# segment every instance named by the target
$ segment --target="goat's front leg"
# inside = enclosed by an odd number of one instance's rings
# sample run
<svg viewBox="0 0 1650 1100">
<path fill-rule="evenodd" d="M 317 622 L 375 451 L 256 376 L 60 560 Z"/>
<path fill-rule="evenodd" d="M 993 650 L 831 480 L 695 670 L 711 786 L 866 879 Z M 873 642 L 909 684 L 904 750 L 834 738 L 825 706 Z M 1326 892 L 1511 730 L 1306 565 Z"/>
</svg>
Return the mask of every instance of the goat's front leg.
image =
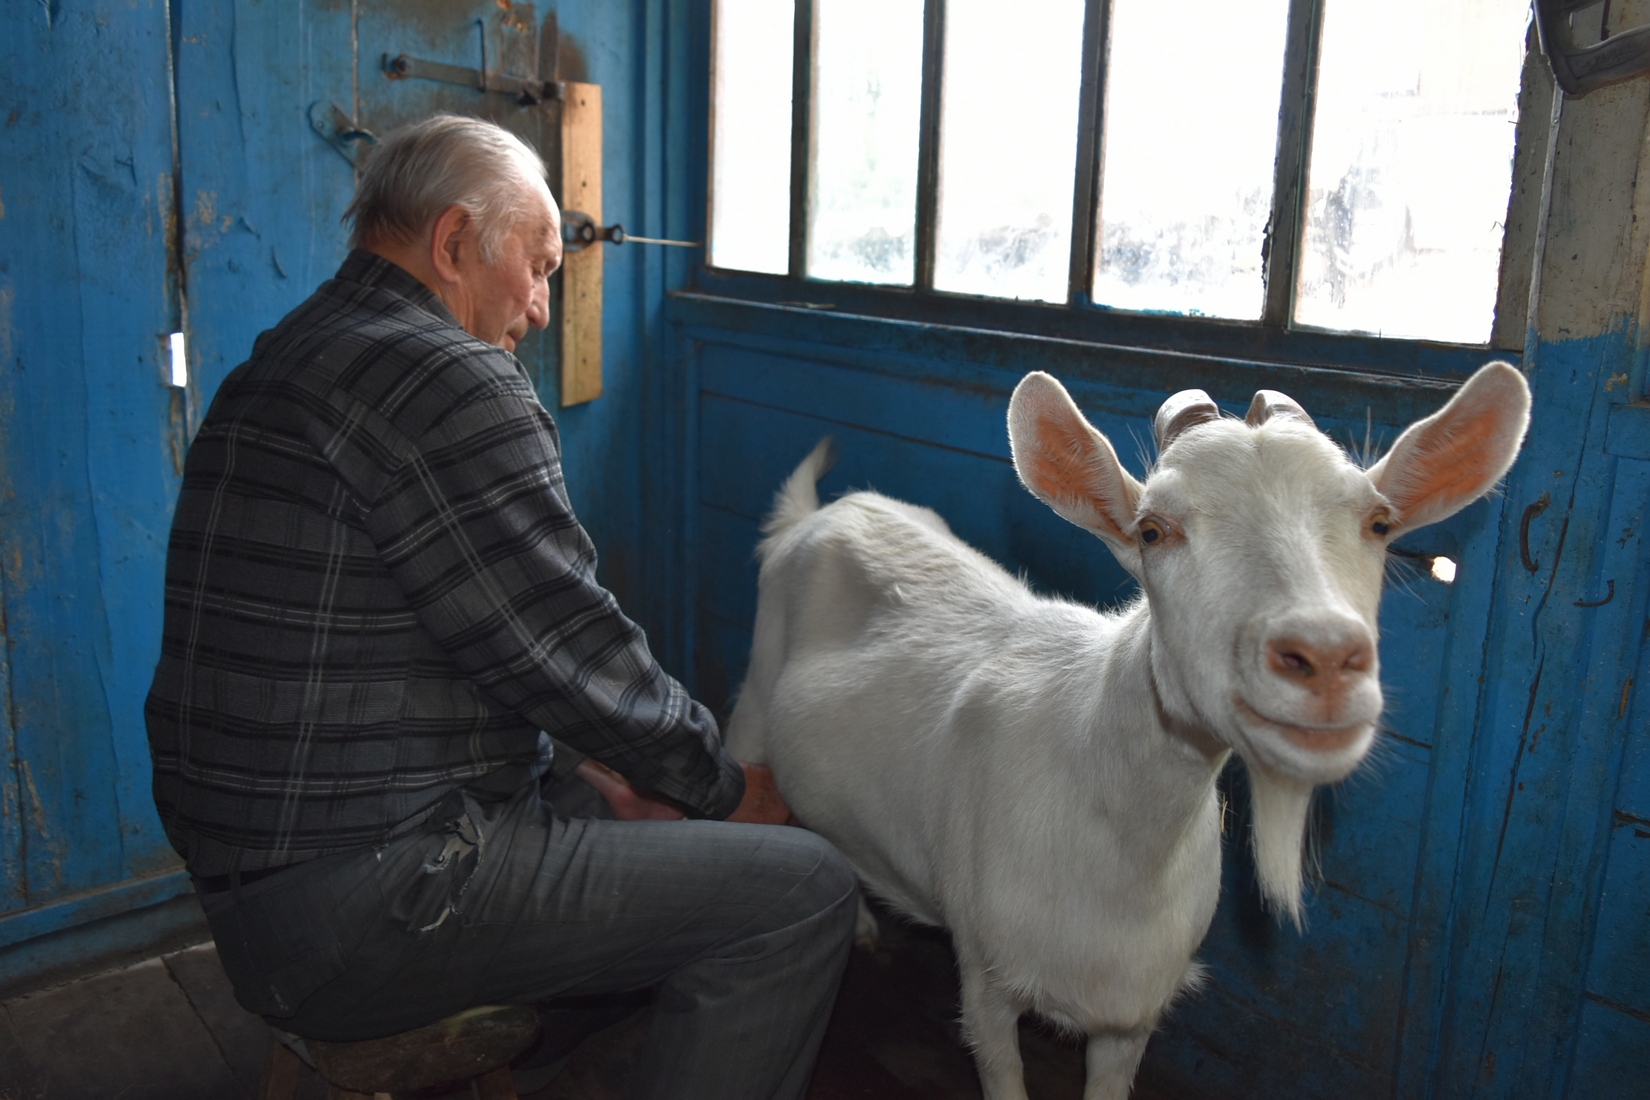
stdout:
<svg viewBox="0 0 1650 1100">
<path fill-rule="evenodd" d="M 1093 1034 L 1089 1037 L 1086 1048 L 1086 1081 L 1083 1100 L 1127 1100 L 1150 1033 L 1150 1028 L 1142 1028 L 1135 1031 L 1120 1033 L 1110 1032 Z"/>
<path fill-rule="evenodd" d="M 972 1049 L 981 1081 L 984 1100 L 1028 1100 L 1024 1084 L 1024 1074 L 1018 1041 L 1019 1011 L 1002 990 L 991 986 L 984 966 L 961 957 L 962 1020 L 965 1036 Z"/>
</svg>

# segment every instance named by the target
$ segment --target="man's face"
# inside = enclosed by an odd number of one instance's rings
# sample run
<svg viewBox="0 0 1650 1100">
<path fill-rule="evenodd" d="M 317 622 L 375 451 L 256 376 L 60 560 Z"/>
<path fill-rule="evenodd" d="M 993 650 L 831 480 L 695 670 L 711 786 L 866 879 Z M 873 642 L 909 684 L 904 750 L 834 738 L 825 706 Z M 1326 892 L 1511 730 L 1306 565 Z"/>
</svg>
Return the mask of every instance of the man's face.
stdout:
<svg viewBox="0 0 1650 1100">
<path fill-rule="evenodd" d="M 458 300 L 450 303 L 467 333 L 513 352 L 530 327 L 543 328 L 549 323 L 548 278 L 561 265 L 562 249 L 559 214 L 545 187 L 534 189 L 525 212 L 504 240 L 496 263 L 486 264 L 473 248 L 466 250 L 465 262 L 460 262 Z"/>
</svg>

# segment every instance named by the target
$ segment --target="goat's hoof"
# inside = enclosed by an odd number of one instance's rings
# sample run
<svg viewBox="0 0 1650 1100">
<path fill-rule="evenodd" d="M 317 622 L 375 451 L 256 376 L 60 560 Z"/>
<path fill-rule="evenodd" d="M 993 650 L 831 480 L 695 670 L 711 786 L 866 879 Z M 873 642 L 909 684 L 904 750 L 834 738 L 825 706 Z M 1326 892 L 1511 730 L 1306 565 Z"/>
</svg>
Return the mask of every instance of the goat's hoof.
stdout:
<svg viewBox="0 0 1650 1100">
<path fill-rule="evenodd" d="M 859 900 L 855 928 L 854 945 L 867 953 L 874 953 L 880 936 L 880 929 L 877 919 L 871 911 L 862 895 Z"/>
</svg>

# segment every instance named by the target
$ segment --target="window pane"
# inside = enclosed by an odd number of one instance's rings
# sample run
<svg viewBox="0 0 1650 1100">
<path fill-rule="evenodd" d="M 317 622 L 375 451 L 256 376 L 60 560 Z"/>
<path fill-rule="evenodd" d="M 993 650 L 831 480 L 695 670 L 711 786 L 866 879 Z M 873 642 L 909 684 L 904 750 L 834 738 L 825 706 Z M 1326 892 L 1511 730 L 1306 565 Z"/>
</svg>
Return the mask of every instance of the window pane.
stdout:
<svg viewBox="0 0 1650 1100">
<path fill-rule="evenodd" d="M 784 274 L 788 269 L 794 4 L 770 0 L 717 0 L 715 58 L 712 195 L 709 263 L 719 267 Z"/>
<path fill-rule="evenodd" d="M 1064 301 L 1067 297 L 1084 11 L 1084 0 L 1022 0 L 1007 19 L 1000 0 L 949 0 L 946 9 L 940 176 L 935 284 L 938 289 L 1006 297 Z"/>
<path fill-rule="evenodd" d="M 1287 0 L 1113 0 L 1108 62 L 1094 300 L 1113 307 L 1248 319 L 1260 318 L 1264 300 L 1262 246 L 1270 213 L 1286 32 Z"/>
<path fill-rule="evenodd" d="M 806 273 L 815 278 L 876 283 L 910 284 L 914 277 L 914 240 L 923 27 L 923 0 L 816 0 L 813 162 Z"/>
<path fill-rule="evenodd" d="M 1322 38 L 1308 196 L 1295 319 L 1308 326 L 1468 343 L 1487 343 L 1493 321 L 1503 223 L 1507 208 L 1528 0 L 1327 0 Z"/>
</svg>

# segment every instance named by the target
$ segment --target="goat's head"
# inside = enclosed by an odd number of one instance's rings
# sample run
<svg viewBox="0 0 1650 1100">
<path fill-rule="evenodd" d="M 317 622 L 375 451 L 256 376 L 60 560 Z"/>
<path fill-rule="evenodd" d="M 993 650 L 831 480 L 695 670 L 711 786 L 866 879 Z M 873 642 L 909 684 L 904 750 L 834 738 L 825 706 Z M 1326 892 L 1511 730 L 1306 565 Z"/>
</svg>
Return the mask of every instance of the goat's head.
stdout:
<svg viewBox="0 0 1650 1100">
<path fill-rule="evenodd" d="M 1299 922 L 1302 839 L 1312 788 L 1347 776 L 1369 751 L 1383 704 L 1378 675 L 1377 614 L 1388 543 L 1406 531 L 1442 520 L 1488 492 L 1510 468 L 1528 424 L 1529 390 L 1521 374 L 1505 363 L 1482 367 L 1439 412 L 1407 428 L 1384 459 L 1365 471 L 1319 430 L 1298 403 L 1275 391 L 1257 392 L 1245 421 L 1225 418 L 1202 390 L 1183 391 L 1167 400 L 1154 422 L 1160 460 L 1142 485 L 1122 468 L 1109 441 L 1086 421 L 1057 380 L 1038 372 L 1023 378 L 1010 403 L 1009 428 L 1016 469 L 1027 488 L 1065 518 L 1099 536 L 1141 584 L 1151 609 L 1153 671 L 1165 719 L 1231 746 L 1248 766 L 1254 808 L 1256 860 L 1263 892 L 1274 906 Z"/>
</svg>

